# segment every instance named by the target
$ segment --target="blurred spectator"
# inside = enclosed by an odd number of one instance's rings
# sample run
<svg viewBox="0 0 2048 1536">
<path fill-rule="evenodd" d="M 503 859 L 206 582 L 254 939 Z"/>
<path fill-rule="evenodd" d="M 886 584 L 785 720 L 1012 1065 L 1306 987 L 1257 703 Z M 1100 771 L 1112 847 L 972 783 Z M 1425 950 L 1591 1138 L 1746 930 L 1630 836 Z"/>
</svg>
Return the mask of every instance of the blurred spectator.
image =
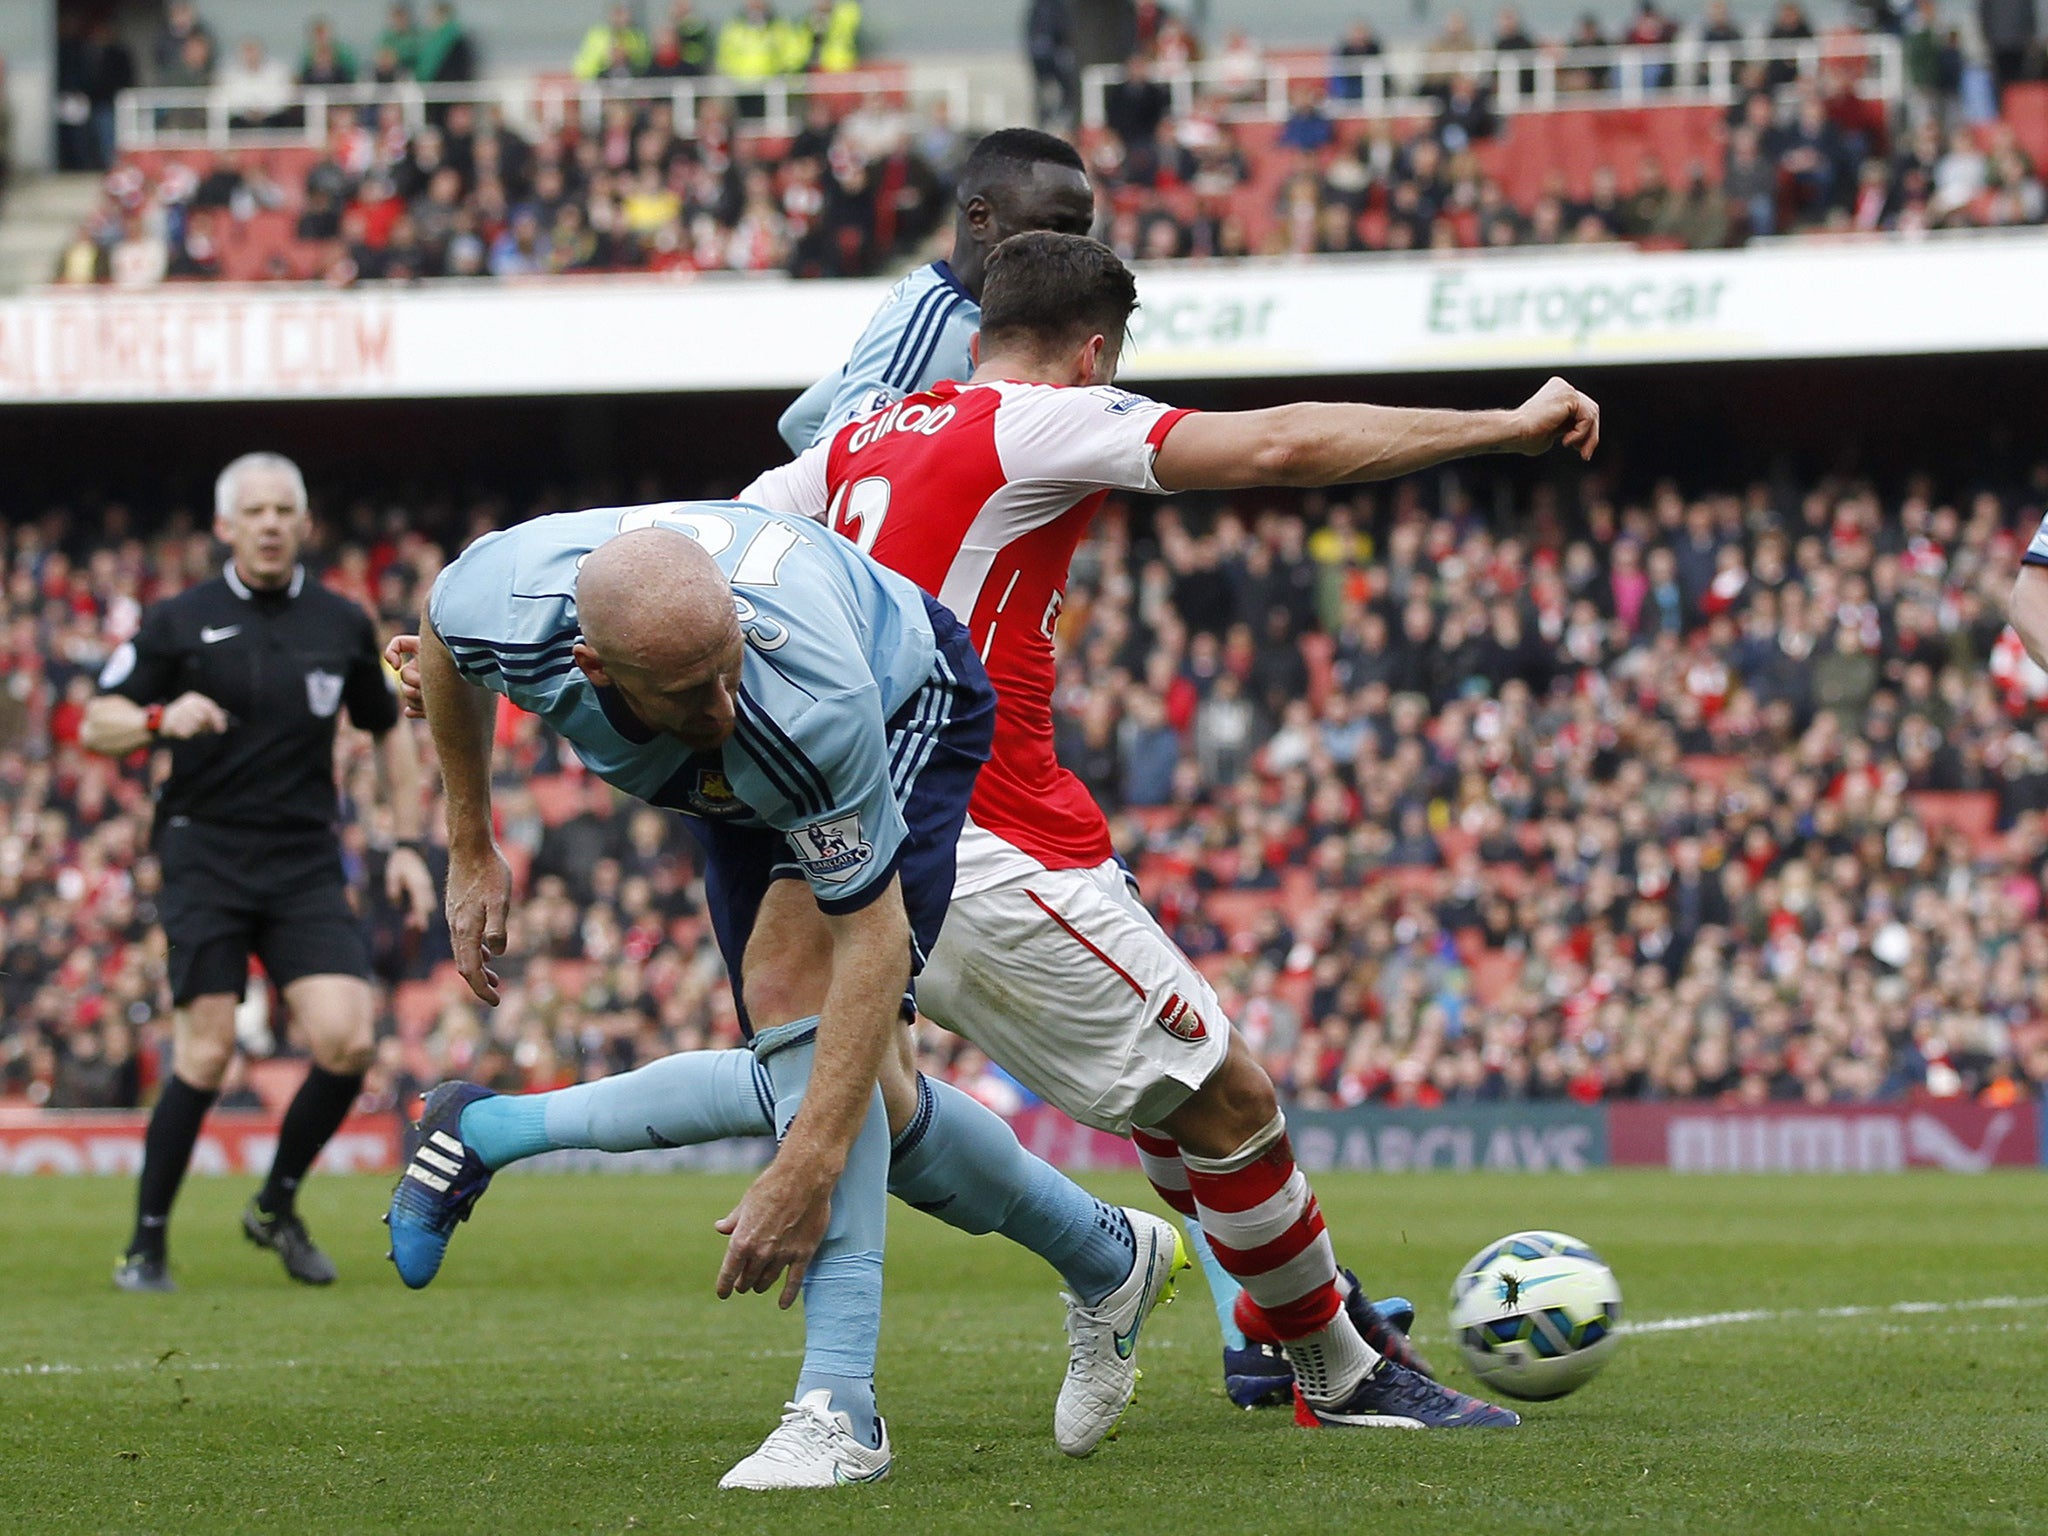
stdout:
<svg viewBox="0 0 2048 1536">
<path fill-rule="evenodd" d="M 1077 120 L 1079 103 L 1079 68 L 1074 46 L 1072 0 L 1029 0 L 1025 15 L 1025 46 L 1034 81 L 1036 119 L 1041 127 L 1056 129 L 1070 128 Z"/>
<path fill-rule="evenodd" d="M 425 83 L 456 83 L 474 80 L 477 68 L 474 43 L 457 17 L 451 0 L 435 0 L 428 10 L 428 25 L 419 37 L 413 64 L 414 77 Z"/>
<path fill-rule="evenodd" d="M 1773 15 L 1766 37 L 1775 44 L 1788 45 L 1811 40 L 1815 35 L 1811 24 L 1797 0 L 1782 0 Z M 1790 84 L 1799 77 L 1797 65 L 1788 58 L 1774 61 L 1767 66 L 1767 80 L 1774 87 Z"/>
<path fill-rule="evenodd" d="M 192 0 L 170 0 L 163 24 L 151 41 L 152 83 L 165 87 L 205 84 L 207 79 L 192 80 L 190 73 L 195 56 L 210 62 L 216 51 L 215 36 L 198 14 Z M 195 38 L 202 45 L 197 51 L 189 46 Z"/>
<path fill-rule="evenodd" d="M 1263 96 L 1265 89 L 1265 57 L 1258 44 L 1242 29 L 1234 29 L 1226 35 L 1224 46 L 1215 56 L 1212 76 L 1217 94 L 1226 102 L 1251 102 Z"/>
<path fill-rule="evenodd" d="M 1105 121 L 1128 153 L 1135 145 L 1151 143 L 1156 139 L 1160 125 L 1171 111 L 1171 92 L 1167 86 L 1154 78 L 1149 57 L 1135 53 L 1126 63 L 1123 79 L 1109 86 L 1105 94 Z"/>
<path fill-rule="evenodd" d="M 1379 59 L 1383 52 L 1381 41 L 1369 23 L 1362 19 L 1352 24 L 1333 52 L 1331 69 L 1326 88 L 1328 98 L 1335 101 L 1359 102 L 1364 96 L 1364 82 L 1357 69 L 1364 61 Z"/>
<path fill-rule="evenodd" d="M 2001 99 L 2005 88 L 2016 80 L 2031 77 L 2040 48 L 2038 37 L 2039 24 L 2035 0 L 1978 0 L 1978 21 L 1990 58 L 1994 80 Z"/>
<path fill-rule="evenodd" d="M 675 0 L 667 26 L 653 43 L 650 73 L 660 77 L 700 77 L 709 72 L 714 41 L 710 26 L 697 12 L 691 0 Z"/>
<path fill-rule="evenodd" d="M 334 37 L 330 22 L 324 17 L 316 17 L 309 23 L 307 48 L 299 69 L 298 80 L 301 85 L 311 87 L 343 85 L 354 82 L 357 74 L 357 63 L 352 53 Z"/>
<path fill-rule="evenodd" d="M 409 0 L 392 0 L 387 13 L 386 23 L 377 40 L 376 49 L 381 71 L 388 71 L 392 77 L 402 79 L 430 78 L 420 73 L 421 51 L 424 41 Z"/>
<path fill-rule="evenodd" d="M 251 128 L 281 126 L 293 112 L 296 93 L 290 69 L 283 61 L 269 56 L 259 38 L 244 38 L 231 58 L 220 69 L 215 83 L 219 99 L 233 126 Z"/>
<path fill-rule="evenodd" d="M 1722 45 L 1740 42 L 1744 35 L 1733 19 L 1727 0 L 1708 0 L 1700 33 L 1700 42 L 1710 45 Z"/>
<path fill-rule="evenodd" d="M 812 41 L 806 67 L 815 73 L 844 73 L 856 70 L 861 62 L 859 39 L 862 22 L 861 0 L 817 0 L 812 9 L 809 25 Z"/>
<path fill-rule="evenodd" d="M 68 15 L 60 32 L 57 55 L 56 108 L 59 170 L 105 170 L 113 167 L 115 155 L 115 100 L 120 92 L 138 83 L 131 53 L 105 18 L 82 25 Z"/>
<path fill-rule="evenodd" d="M 773 15 L 766 0 L 743 0 L 741 9 L 726 21 L 719 33 L 716 50 L 716 72 L 723 77 L 741 80 L 767 79 L 785 71 L 788 51 L 782 25 Z"/>
<path fill-rule="evenodd" d="M 606 20 L 591 27 L 585 35 L 572 63 L 572 73 L 578 78 L 586 80 L 644 73 L 651 61 L 652 53 L 646 35 L 634 24 L 631 6 L 621 3 L 610 6 Z"/>
<path fill-rule="evenodd" d="M 1279 134 L 1279 143 L 1289 148 L 1308 153 L 1315 153 L 1330 147 L 1336 137 L 1334 127 L 1324 113 L 1314 86 L 1296 85 L 1291 94 L 1290 113 Z"/>
<path fill-rule="evenodd" d="M 13 133 L 13 109 L 8 93 L 7 67 L 4 55 L 0 55 L 0 209 L 4 209 L 12 173 Z"/>
</svg>

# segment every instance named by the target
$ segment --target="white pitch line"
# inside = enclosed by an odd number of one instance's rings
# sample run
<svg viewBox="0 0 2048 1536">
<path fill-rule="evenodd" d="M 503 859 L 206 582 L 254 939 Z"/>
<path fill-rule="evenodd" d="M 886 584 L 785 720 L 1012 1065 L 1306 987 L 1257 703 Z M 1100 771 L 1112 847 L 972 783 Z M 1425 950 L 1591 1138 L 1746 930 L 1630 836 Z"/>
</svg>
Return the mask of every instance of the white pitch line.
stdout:
<svg viewBox="0 0 2048 1536">
<path fill-rule="evenodd" d="M 1634 1335 L 1686 1332 L 1710 1328 L 1764 1322 L 1803 1320 L 1830 1320 L 1880 1316 L 1914 1316 L 1976 1311 L 2026 1309 L 2048 1307 L 2048 1296 L 2025 1297 L 2003 1296 L 1957 1301 L 1912 1301 L 1881 1305 L 1863 1305 L 1808 1309 L 1752 1309 L 1622 1323 L 1617 1332 Z"/>
</svg>

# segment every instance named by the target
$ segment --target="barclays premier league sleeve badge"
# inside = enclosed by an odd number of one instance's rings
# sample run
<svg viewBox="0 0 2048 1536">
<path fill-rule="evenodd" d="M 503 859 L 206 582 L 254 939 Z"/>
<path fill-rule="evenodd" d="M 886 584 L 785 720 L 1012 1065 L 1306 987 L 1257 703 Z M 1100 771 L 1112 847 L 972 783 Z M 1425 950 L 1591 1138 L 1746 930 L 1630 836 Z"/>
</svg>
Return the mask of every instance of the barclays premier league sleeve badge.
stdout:
<svg viewBox="0 0 2048 1536">
<path fill-rule="evenodd" d="M 852 814 L 815 822 L 792 830 L 786 835 L 799 863 L 809 878 L 834 883 L 846 881 L 867 865 L 873 857 L 873 846 L 863 839 L 859 814 Z"/>
</svg>

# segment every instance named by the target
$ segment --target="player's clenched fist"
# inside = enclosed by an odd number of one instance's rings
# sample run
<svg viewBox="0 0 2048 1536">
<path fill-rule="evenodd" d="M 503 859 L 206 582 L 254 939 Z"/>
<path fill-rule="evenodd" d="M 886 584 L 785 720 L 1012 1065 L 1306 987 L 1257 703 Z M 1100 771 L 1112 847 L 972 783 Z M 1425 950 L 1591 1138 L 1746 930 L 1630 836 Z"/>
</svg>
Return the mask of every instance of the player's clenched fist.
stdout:
<svg viewBox="0 0 2048 1536">
<path fill-rule="evenodd" d="M 1600 412 L 1597 402 L 1559 377 L 1553 377 L 1516 411 L 1518 429 L 1515 450 L 1527 455 L 1539 455 L 1559 445 L 1577 452 L 1582 459 L 1590 459 L 1598 445 Z"/>
<path fill-rule="evenodd" d="M 420 637 L 416 634 L 406 633 L 394 636 L 383 652 L 384 661 L 397 675 L 403 713 L 410 718 L 425 718 L 424 701 L 419 663 Z"/>
</svg>

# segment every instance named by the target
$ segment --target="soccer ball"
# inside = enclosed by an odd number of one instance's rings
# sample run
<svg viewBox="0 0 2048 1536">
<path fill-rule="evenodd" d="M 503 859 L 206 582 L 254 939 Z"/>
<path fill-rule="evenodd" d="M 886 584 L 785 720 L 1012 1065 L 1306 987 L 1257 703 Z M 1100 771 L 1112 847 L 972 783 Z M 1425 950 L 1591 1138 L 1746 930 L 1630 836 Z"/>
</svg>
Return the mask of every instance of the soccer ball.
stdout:
<svg viewBox="0 0 2048 1536">
<path fill-rule="evenodd" d="M 1602 1369 L 1617 1344 L 1622 1295 L 1613 1273 L 1589 1247 L 1576 1238 L 1553 1231 L 1523 1231 L 1492 1242 L 1463 1267 L 1452 1288 L 1451 1326 L 1468 1368 L 1490 1389 L 1522 1400 L 1558 1398 L 1584 1385 Z"/>
</svg>

